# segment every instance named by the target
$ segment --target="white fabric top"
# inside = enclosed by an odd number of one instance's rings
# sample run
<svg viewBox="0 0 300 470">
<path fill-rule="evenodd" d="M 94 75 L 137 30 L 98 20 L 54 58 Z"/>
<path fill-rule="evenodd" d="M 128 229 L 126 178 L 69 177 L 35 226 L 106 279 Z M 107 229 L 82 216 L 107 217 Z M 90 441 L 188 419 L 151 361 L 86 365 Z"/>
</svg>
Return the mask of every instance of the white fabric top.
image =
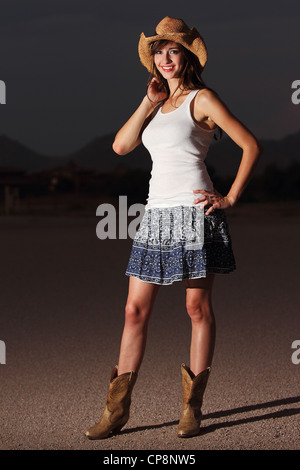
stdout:
<svg viewBox="0 0 300 470">
<path fill-rule="evenodd" d="M 155 109 L 153 117 L 142 134 L 142 142 L 150 153 L 152 161 L 152 168 L 149 186 L 149 192 L 145 209 L 156 207 L 171 207 L 181 205 L 192 205 L 197 196 L 193 191 L 197 189 L 213 190 L 213 184 L 208 174 L 204 161 L 216 129 L 204 129 L 199 127 L 191 115 L 190 105 L 198 90 L 193 90 L 188 95 L 183 103 L 175 110 L 169 113 L 162 113 L 161 106 Z"/>
</svg>

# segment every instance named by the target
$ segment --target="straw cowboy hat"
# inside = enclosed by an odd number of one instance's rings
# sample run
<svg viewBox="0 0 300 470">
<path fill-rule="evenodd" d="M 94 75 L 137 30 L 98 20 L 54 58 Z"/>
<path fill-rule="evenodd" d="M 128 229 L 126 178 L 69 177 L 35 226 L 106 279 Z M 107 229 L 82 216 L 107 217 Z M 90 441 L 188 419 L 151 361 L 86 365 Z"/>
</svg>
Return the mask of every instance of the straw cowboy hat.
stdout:
<svg viewBox="0 0 300 470">
<path fill-rule="evenodd" d="M 190 29 L 182 19 L 176 19 L 167 16 L 162 20 L 159 23 L 156 28 L 156 35 L 147 38 L 144 33 L 141 33 L 138 46 L 139 57 L 143 65 L 151 72 L 153 60 L 151 53 L 151 43 L 152 43 L 158 40 L 169 40 L 180 44 L 197 56 L 203 69 L 207 60 L 207 50 L 203 39 L 194 27 Z"/>
</svg>

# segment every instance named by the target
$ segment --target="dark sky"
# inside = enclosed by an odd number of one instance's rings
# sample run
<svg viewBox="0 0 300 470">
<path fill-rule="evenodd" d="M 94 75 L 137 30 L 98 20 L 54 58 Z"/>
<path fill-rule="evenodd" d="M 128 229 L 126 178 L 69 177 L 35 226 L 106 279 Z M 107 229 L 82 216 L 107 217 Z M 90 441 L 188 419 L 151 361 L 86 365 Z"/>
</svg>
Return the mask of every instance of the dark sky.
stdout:
<svg viewBox="0 0 300 470">
<path fill-rule="evenodd" d="M 294 105 L 291 100 L 293 80 L 300 80 L 300 1 L 229 0 L 193 1 L 188 0 L 114 1 L 74 0 L 1 0 L 0 28 L 1 48 L 0 79 L 5 81 L 7 93 L 7 104 L 0 106 L 0 134 L 6 134 L 32 149 L 47 155 L 64 155 L 83 146 L 93 138 L 117 131 L 138 105 L 144 95 L 148 73 L 138 60 L 137 47 L 139 36 L 142 31 L 148 36 L 153 34 L 156 25 L 165 15 L 183 18 L 190 27 L 195 26 L 203 36 L 208 48 L 208 61 L 203 77 L 208 86 L 214 88 L 236 116 L 240 119 L 260 138 L 281 138 L 300 129 L 300 105 Z"/>
</svg>

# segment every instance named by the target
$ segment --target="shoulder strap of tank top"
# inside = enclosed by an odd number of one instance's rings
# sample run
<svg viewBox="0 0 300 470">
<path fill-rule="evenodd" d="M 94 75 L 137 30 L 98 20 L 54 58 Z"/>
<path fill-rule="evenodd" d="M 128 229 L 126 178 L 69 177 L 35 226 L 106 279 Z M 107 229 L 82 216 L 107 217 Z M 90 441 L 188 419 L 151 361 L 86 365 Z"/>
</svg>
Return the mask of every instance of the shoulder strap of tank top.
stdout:
<svg viewBox="0 0 300 470">
<path fill-rule="evenodd" d="M 196 90 L 192 90 L 187 97 L 184 102 L 184 104 L 190 104 L 193 98 L 195 97 L 199 90 L 197 88 Z"/>
<path fill-rule="evenodd" d="M 190 92 L 186 98 L 183 103 L 180 107 L 183 110 L 181 111 L 189 109 L 191 103 L 194 97 L 195 97 L 199 90 L 197 89 L 190 91 Z"/>
</svg>

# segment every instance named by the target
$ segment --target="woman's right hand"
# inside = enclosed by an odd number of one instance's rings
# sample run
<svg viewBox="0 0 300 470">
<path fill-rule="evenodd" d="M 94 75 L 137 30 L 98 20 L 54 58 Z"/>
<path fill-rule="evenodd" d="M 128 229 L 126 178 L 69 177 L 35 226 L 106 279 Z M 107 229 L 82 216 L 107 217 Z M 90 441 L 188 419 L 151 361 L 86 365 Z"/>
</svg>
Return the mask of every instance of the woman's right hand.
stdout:
<svg viewBox="0 0 300 470">
<path fill-rule="evenodd" d="M 149 99 L 153 104 L 154 105 L 158 104 L 159 102 L 167 98 L 168 96 L 167 92 L 163 83 L 159 81 L 158 77 L 153 77 L 148 87 L 147 94 L 147 95 Z"/>
</svg>

